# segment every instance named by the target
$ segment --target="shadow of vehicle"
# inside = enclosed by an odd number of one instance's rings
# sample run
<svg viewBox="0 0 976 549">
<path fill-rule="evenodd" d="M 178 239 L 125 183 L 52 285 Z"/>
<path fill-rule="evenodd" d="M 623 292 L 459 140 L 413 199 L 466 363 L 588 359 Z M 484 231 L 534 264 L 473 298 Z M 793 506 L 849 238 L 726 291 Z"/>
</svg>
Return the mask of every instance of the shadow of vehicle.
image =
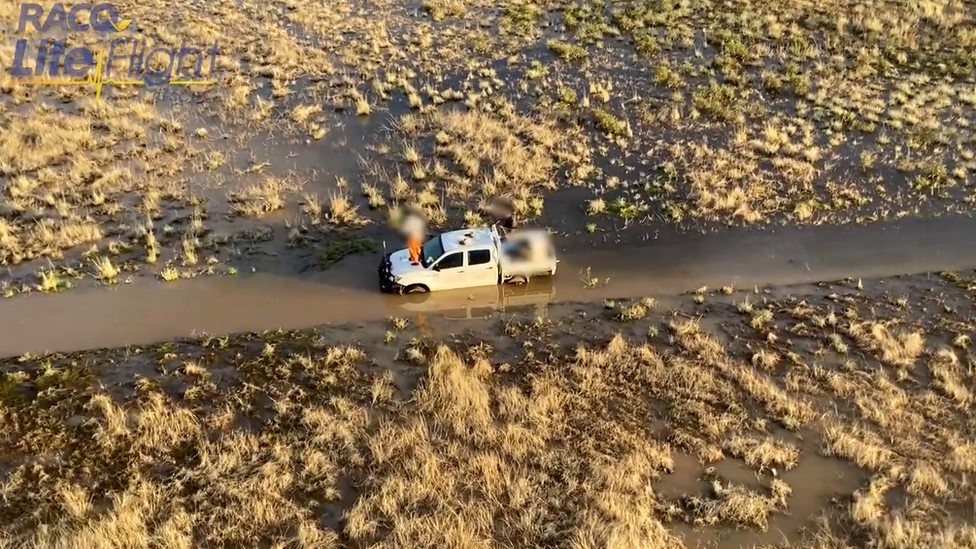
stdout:
<svg viewBox="0 0 976 549">
<path fill-rule="evenodd" d="M 395 295 L 386 295 L 384 299 L 390 309 L 399 312 L 406 316 L 417 316 L 427 314 L 435 314 L 447 320 L 459 320 L 482 319 L 494 313 L 516 310 L 524 311 L 529 308 L 534 309 L 534 316 L 547 317 L 550 305 L 556 301 L 556 290 L 552 278 L 541 278 L 522 285 L 503 284 L 499 285 L 401 296 Z"/>
</svg>

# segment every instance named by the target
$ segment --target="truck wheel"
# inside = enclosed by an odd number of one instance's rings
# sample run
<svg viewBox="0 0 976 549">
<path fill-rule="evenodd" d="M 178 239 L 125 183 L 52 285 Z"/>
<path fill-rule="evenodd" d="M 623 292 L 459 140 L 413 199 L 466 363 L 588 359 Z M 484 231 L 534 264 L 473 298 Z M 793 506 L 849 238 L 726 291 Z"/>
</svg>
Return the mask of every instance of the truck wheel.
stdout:
<svg viewBox="0 0 976 549">
<path fill-rule="evenodd" d="M 516 285 L 523 285 L 527 283 L 527 278 L 523 276 L 519 275 L 515 275 L 517 276 L 513 276 L 510 280 L 510 283 Z"/>
<path fill-rule="evenodd" d="M 429 288 L 424 285 L 420 284 L 415 284 L 407 287 L 401 292 L 406 295 L 413 294 L 421 294 L 429 292 Z"/>
</svg>

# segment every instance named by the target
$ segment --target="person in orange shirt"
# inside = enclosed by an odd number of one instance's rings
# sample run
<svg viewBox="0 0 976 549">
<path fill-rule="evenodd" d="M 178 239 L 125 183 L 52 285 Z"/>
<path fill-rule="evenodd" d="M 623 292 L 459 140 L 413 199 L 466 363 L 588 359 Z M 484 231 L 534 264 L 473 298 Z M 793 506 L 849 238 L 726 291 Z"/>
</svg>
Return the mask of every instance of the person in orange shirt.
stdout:
<svg viewBox="0 0 976 549">
<path fill-rule="evenodd" d="M 426 235 L 426 221 L 422 213 L 416 209 L 413 208 L 408 211 L 404 220 L 402 230 L 405 236 L 411 264 L 416 265 L 420 264 L 421 260 L 421 248 L 423 239 Z"/>
<path fill-rule="evenodd" d="M 416 265 L 420 264 L 421 254 L 421 239 L 412 236 L 407 238 L 407 245 L 409 253 L 409 257 L 411 264 Z"/>
</svg>

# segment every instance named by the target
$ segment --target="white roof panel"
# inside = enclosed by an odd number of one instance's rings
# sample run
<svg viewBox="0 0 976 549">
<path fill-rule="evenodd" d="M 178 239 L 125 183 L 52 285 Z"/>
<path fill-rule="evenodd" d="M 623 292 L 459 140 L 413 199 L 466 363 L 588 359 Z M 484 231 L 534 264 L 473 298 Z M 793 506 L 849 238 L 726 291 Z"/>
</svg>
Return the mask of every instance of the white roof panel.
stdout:
<svg viewBox="0 0 976 549">
<path fill-rule="evenodd" d="M 471 247 L 487 247 L 493 245 L 493 234 L 491 230 L 486 228 L 472 228 L 443 233 L 441 236 L 443 245 L 445 252 L 450 252 Z"/>
</svg>

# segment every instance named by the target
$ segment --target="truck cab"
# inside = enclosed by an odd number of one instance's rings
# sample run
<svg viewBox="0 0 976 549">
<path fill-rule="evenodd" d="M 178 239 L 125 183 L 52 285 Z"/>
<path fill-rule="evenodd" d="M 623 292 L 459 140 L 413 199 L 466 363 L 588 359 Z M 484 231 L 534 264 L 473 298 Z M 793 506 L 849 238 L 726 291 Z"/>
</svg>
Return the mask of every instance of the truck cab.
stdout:
<svg viewBox="0 0 976 549">
<path fill-rule="evenodd" d="M 496 229 L 492 228 L 472 228 L 447 232 L 429 239 L 421 248 L 421 261 L 417 264 L 411 264 L 408 250 L 404 249 L 385 255 L 380 264 L 379 271 L 380 288 L 384 291 L 394 293 L 417 293 L 496 285 L 510 280 L 528 281 L 528 277 L 534 274 L 554 274 L 557 262 L 552 246 L 534 262 L 510 257 L 509 249 L 515 247 L 522 237 L 503 243 Z M 528 231 L 525 240 L 530 248 L 541 240 L 538 231 Z"/>
</svg>

